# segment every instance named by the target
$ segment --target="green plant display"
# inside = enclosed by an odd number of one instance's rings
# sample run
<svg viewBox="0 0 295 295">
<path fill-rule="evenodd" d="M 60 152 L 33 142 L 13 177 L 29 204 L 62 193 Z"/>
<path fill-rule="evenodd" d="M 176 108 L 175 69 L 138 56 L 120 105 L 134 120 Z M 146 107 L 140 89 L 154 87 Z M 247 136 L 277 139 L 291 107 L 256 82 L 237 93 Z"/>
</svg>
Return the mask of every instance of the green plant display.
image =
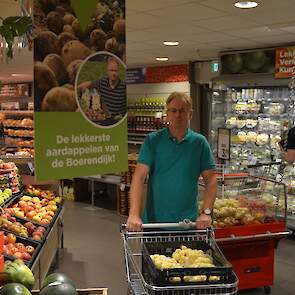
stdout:
<svg viewBox="0 0 295 295">
<path fill-rule="evenodd" d="M 0 34 L 5 40 L 8 45 L 6 52 L 7 57 L 9 58 L 13 58 L 13 48 L 14 38 L 16 37 L 20 37 L 26 34 L 30 29 L 32 25 L 32 21 L 31 17 L 25 16 L 11 16 L 4 19 L 0 17 L 1 22 L 2 20 L 2 24 L 0 27 Z"/>
</svg>

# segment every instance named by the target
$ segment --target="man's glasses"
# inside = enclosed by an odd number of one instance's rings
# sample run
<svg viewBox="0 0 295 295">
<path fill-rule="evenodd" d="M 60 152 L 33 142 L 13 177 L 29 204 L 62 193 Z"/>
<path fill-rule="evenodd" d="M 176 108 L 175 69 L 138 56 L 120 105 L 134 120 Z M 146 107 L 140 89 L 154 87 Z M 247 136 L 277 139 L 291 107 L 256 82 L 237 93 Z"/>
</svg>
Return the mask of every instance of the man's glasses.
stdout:
<svg viewBox="0 0 295 295">
<path fill-rule="evenodd" d="M 189 111 L 190 110 L 180 109 L 170 108 L 172 109 L 167 109 L 167 112 L 169 112 L 174 115 L 178 114 L 177 113 L 178 111 L 180 115 L 183 115 L 188 113 Z"/>
</svg>

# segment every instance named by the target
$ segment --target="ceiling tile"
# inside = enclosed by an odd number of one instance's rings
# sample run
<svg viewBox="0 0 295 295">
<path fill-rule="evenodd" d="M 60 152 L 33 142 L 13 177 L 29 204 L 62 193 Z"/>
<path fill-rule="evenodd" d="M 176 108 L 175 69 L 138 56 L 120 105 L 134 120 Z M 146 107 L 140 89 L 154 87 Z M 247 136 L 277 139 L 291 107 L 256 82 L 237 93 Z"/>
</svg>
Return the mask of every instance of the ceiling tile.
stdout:
<svg viewBox="0 0 295 295">
<path fill-rule="evenodd" d="M 194 35 L 194 39 L 196 42 L 207 43 L 213 42 L 216 41 L 232 40 L 236 39 L 236 37 L 225 34 L 221 32 L 212 32 L 209 34 L 205 33 L 199 34 Z"/>
<path fill-rule="evenodd" d="M 195 3 L 191 3 L 175 7 L 169 7 L 165 9 L 155 11 L 150 12 L 154 15 L 161 17 L 170 17 L 168 18 L 173 19 L 176 27 L 177 24 L 176 22 L 182 22 L 186 21 L 188 22 L 201 19 L 205 19 L 217 17 L 226 15 L 227 13 L 220 11 L 217 10 L 213 8 L 206 7 L 202 5 L 198 5 L 198 4 L 194 2 Z"/>
<path fill-rule="evenodd" d="M 280 45 L 280 43 L 283 44 L 289 43 L 291 44 L 295 44 L 295 34 L 289 34 L 285 33 L 287 34 L 283 34 L 275 36 L 275 39 L 274 36 L 266 36 L 258 38 L 259 37 L 256 37 L 250 39 L 258 42 L 262 42 L 268 44 L 275 44 Z"/>
<path fill-rule="evenodd" d="M 126 0 L 126 4 L 128 9 L 133 9 L 137 11 L 142 11 L 140 12 L 155 10 L 162 9 L 166 9 L 169 7 L 184 5 L 187 3 L 192 2 L 192 0 L 159 0 L 155 1 L 139 0 Z M 193 2 L 199 2 L 203 0 L 201 0 L 196 0 Z"/>
<path fill-rule="evenodd" d="M 245 38 L 259 37 L 270 36 L 273 38 L 273 36 L 282 34 L 283 33 L 281 30 L 275 29 L 270 29 L 269 27 L 265 26 L 258 26 L 254 28 L 235 30 L 237 29 L 225 31 L 227 34 L 238 37 L 242 36 Z"/>
<path fill-rule="evenodd" d="M 214 18 L 213 19 L 199 20 L 195 23 L 201 27 L 215 31 L 221 31 L 235 28 L 236 29 L 241 29 L 245 28 L 254 27 L 258 25 L 257 23 L 252 22 L 247 19 L 244 19 L 238 16 L 237 16 L 227 15 L 229 16 Z"/>
</svg>

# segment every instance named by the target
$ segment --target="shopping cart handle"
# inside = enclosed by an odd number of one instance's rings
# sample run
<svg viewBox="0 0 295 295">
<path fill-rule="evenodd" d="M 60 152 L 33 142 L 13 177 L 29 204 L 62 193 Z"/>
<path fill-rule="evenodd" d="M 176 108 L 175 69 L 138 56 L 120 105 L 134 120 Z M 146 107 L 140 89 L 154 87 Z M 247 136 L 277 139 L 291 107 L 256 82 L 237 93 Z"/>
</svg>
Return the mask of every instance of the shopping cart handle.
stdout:
<svg viewBox="0 0 295 295">
<path fill-rule="evenodd" d="M 183 219 L 185 220 L 179 222 L 173 223 L 148 223 L 142 224 L 142 228 L 145 229 L 163 229 L 174 228 L 189 229 L 194 228 L 196 227 L 196 223 L 191 221 L 187 219 Z M 122 224 L 121 227 L 121 229 L 126 229 L 127 227 L 127 225 L 126 224 Z"/>
</svg>

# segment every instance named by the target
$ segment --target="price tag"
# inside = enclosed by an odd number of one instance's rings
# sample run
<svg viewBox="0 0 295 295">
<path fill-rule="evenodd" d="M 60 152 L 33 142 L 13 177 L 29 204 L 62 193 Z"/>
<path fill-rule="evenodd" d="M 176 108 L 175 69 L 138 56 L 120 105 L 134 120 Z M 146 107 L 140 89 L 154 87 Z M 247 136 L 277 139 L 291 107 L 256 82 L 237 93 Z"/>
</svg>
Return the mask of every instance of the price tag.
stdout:
<svg viewBox="0 0 295 295">
<path fill-rule="evenodd" d="M 155 114 L 155 118 L 162 118 L 162 112 L 156 112 Z"/>
<path fill-rule="evenodd" d="M 230 129 L 222 128 L 218 128 L 218 136 L 217 140 L 218 152 L 217 156 L 219 159 L 226 160 L 230 160 L 230 144 L 231 140 L 230 139 L 231 135 L 231 131 Z"/>
<path fill-rule="evenodd" d="M 125 191 L 125 187 L 126 187 L 124 183 L 121 183 L 120 185 L 120 189 L 121 191 Z"/>
<path fill-rule="evenodd" d="M 33 172 L 34 174 L 34 166 L 32 162 L 28 162 L 28 166 L 32 174 Z"/>
</svg>

